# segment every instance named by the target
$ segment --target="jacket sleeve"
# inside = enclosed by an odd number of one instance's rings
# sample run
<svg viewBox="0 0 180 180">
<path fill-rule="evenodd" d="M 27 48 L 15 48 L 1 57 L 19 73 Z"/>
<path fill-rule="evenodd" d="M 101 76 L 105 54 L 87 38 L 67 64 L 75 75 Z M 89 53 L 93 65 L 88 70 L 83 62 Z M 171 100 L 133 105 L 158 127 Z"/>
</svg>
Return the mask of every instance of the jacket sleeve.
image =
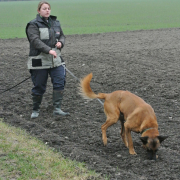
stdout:
<svg viewBox="0 0 180 180">
<path fill-rule="evenodd" d="M 63 43 L 62 44 L 62 49 L 64 47 L 65 43 L 65 36 L 62 30 L 61 25 L 60 28 L 60 35 L 59 42 Z"/>
<path fill-rule="evenodd" d="M 44 53 L 48 54 L 51 49 L 50 47 L 45 44 L 45 43 L 41 41 L 40 37 L 40 33 L 38 27 L 34 24 L 29 24 L 27 28 L 27 36 L 30 43 L 33 43 L 31 44 L 35 47 L 34 48 Z"/>
</svg>

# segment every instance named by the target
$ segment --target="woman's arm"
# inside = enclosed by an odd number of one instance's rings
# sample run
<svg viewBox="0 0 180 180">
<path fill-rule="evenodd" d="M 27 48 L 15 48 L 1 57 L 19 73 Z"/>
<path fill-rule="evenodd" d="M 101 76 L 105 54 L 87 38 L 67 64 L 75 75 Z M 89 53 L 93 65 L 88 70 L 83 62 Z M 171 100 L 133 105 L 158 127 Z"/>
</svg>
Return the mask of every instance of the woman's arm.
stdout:
<svg viewBox="0 0 180 180">
<path fill-rule="evenodd" d="M 49 52 L 51 49 L 52 48 L 48 46 L 43 42 L 42 42 L 40 38 L 40 34 L 39 30 L 37 26 L 33 24 L 29 24 L 28 28 L 27 26 L 27 30 L 28 40 L 31 42 L 35 49 L 36 49 L 44 53 L 49 54 Z"/>
</svg>

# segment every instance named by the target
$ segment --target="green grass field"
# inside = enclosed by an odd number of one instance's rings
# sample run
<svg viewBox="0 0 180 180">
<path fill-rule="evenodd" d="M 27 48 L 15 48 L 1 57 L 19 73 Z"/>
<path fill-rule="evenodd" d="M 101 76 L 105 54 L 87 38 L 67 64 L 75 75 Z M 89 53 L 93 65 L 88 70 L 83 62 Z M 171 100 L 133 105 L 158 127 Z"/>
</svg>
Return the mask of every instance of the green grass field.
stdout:
<svg viewBox="0 0 180 180">
<path fill-rule="evenodd" d="M 59 1 L 52 0 L 48 0 L 51 4 L 52 8 L 51 14 L 57 16 L 61 23 L 63 30 L 66 35 L 73 34 L 89 34 L 94 33 L 113 32 L 128 31 L 144 29 L 150 29 L 169 28 L 180 27 L 180 13 L 179 9 L 180 5 L 180 0 L 57 0 Z M 37 7 L 38 1 L 26 1 L 24 2 L 20 1 L 18 2 L 0 2 L 0 38 L 2 39 L 13 38 L 17 37 L 22 38 L 26 37 L 25 32 L 25 26 L 30 20 L 34 19 L 37 13 Z"/>
<path fill-rule="evenodd" d="M 57 180 L 72 180 L 70 179 L 79 180 L 94 179 L 96 178 L 102 180 L 101 176 L 93 171 L 88 170 L 84 163 L 80 163 L 63 157 L 63 155 L 51 148 L 44 144 L 40 141 L 26 133 L 25 131 L 18 128 L 12 127 L 2 122 L 2 120 L 0 117 L 0 176 L 0 180 L 7 180 L 11 179 L 26 180 L 33 179 L 44 180 L 48 180 L 52 179 Z M 109 178 L 103 178 L 105 180 Z"/>
</svg>

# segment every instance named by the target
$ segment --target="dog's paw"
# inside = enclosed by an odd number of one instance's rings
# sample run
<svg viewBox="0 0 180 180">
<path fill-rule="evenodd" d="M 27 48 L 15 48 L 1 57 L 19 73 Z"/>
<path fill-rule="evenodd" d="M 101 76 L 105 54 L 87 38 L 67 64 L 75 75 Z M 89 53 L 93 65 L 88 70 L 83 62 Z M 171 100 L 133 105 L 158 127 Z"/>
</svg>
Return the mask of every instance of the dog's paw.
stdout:
<svg viewBox="0 0 180 180">
<path fill-rule="evenodd" d="M 107 138 L 103 138 L 103 143 L 105 147 L 107 144 Z"/>
<path fill-rule="evenodd" d="M 102 143 L 105 145 L 103 146 L 107 146 L 107 141 Z"/>
<path fill-rule="evenodd" d="M 105 147 L 107 144 L 107 137 L 105 133 L 102 134 L 102 140 Z"/>
<path fill-rule="evenodd" d="M 125 145 L 128 149 L 128 142 L 126 142 Z"/>
<path fill-rule="evenodd" d="M 132 155 L 137 155 L 135 151 L 133 150 L 132 150 L 128 152 Z"/>
</svg>

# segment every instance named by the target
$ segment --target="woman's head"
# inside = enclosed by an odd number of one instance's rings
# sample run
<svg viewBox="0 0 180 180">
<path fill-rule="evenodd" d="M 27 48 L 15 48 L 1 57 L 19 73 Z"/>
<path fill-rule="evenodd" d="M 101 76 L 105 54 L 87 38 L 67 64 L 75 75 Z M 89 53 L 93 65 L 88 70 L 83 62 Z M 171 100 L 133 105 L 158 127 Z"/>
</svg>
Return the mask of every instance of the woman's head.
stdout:
<svg viewBox="0 0 180 180">
<path fill-rule="evenodd" d="M 40 3 L 39 1 L 37 12 L 38 10 L 39 15 L 47 19 L 48 19 L 49 15 L 50 17 L 51 7 L 49 3 L 45 1 L 41 1 Z"/>
</svg>

